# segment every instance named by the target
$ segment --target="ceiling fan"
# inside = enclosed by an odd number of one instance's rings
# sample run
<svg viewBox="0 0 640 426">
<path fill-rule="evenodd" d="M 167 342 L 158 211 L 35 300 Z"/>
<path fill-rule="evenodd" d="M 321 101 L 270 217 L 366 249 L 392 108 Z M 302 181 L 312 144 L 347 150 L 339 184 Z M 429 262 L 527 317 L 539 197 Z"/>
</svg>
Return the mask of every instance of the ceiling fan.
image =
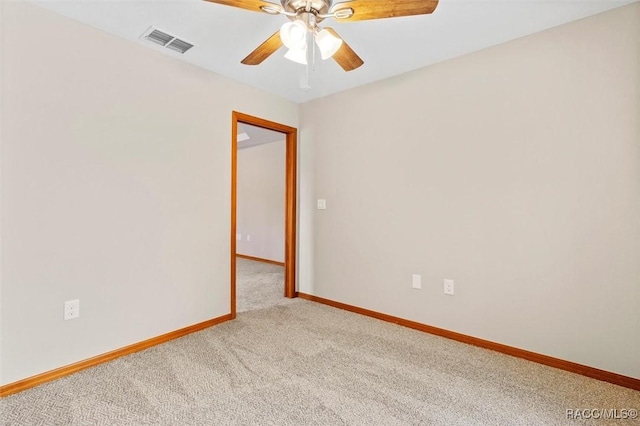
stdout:
<svg viewBox="0 0 640 426">
<path fill-rule="evenodd" d="M 330 17 L 339 22 L 347 22 L 428 14 L 432 13 L 438 5 L 438 0 L 348 0 L 337 2 L 330 0 L 281 0 L 281 5 L 261 0 L 204 0 L 214 3 L 275 15 L 284 15 L 290 20 L 240 62 L 247 65 L 258 65 L 284 45 L 288 48 L 285 58 L 304 64 L 308 63 L 308 46 L 315 40 L 323 60 L 331 57 L 346 71 L 351 71 L 361 66 L 364 62 L 332 28 L 327 27 L 321 28 L 318 24 Z"/>
</svg>

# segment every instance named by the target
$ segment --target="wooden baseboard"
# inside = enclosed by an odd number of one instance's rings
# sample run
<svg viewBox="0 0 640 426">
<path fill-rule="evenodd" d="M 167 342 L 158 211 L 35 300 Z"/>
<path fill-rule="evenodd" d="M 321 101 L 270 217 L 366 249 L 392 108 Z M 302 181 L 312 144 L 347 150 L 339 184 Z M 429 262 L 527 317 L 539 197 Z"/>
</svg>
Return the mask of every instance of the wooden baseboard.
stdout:
<svg viewBox="0 0 640 426">
<path fill-rule="evenodd" d="M 204 329 L 231 319 L 231 313 L 223 316 L 193 325 L 177 330 L 146 340 L 100 355 L 46 372 L 15 382 L 0 387 L 0 397 L 4 397 L 83 370 L 115 359 L 124 356 L 137 352 Z"/>
<path fill-rule="evenodd" d="M 308 300 L 378 319 L 439 336 L 513 356 L 599 380 L 636 390 L 640 390 L 640 379 L 630 377 L 545 355 L 482 339 L 447 330 L 389 315 L 304 293 L 298 293 L 299 297 Z"/>
<path fill-rule="evenodd" d="M 256 257 L 240 254 L 236 254 L 236 257 L 256 261 L 272 264 L 281 266 L 285 267 L 285 263 L 273 260 Z"/>
</svg>

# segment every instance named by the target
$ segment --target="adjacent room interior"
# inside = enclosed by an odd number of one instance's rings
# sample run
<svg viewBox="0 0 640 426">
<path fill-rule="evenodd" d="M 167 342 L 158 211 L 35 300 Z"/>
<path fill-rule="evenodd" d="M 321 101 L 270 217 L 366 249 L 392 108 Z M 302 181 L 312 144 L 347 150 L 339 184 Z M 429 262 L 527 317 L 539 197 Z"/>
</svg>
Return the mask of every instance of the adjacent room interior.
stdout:
<svg viewBox="0 0 640 426">
<path fill-rule="evenodd" d="M 640 3 L 636 1 L 440 2 L 423 34 L 421 17 L 332 24 L 365 63 L 345 73 L 344 58 L 317 62 L 313 70 L 284 59 L 282 50 L 255 66 L 239 63 L 286 19 L 205 2 L 165 2 L 166 14 L 184 18 L 187 3 L 199 13 L 190 16 L 192 51 L 182 54 L 146 41 L 141 34 L 159 21 L 133 28 L 134 16 L 113 14 L 115 2 L 16 1 L 0 2 L 0 408 L 12 424 L 35 424 L 53 416 L 62 424 L 100 423 L 125 424 L 307 423 L 566 424 L 570 409 L 616 409 L 628 416 L 640 406 Z M 256 226 L 249 214 L 261 200 L 238 198 L 237 224 L 232 224 L 233 155 L 238 155 L 238 190 L 245 172 L 262 168 L 252 160 L 272 158 L 285 173 L 284 139 L 235 151 L 234 144 L 251 128 L 231 126 L 239 113 L 296 130 L 293 204 L 286 203 L 287 191 L 268 197 L 296 219 L 289 245 L 277 225 Z M 235 293 L 235 266 L 273 284 L 288 272 L 296 286 L 268 306 Z M 214 56 L 196 43 L 205 27 L 230 27 L 226 42 L 242 36 L 248 45 L 216 41 Z M 438 18 L 455 19 L 457 28 L 470 28 L 466 40 L 435 37 L 450 32 Z M 496 9 L 523 18 L 485 29 Z M 413 54 L 389 58 L 403 40 L 413 43 Z M 547 27 L 536 27 L 542 9 L 550 16 Z M 282 270 L 287 248 L 295 260 Z M 401 28 L 414 32 L 413 40 L 403 39 Z M 69 301 L 70 309 L 77 318 L 64 321 Z M 423 50 L 430 61 L 419 63 Z"/>
<path fill-rule="evenodd" d="M 285 199 L 286 145 L 285 134 L 245 123 L 239 123 L 237 135 L 236 248 L 236 309 L 238 313 L 274 306 L 285 301 L 284 289 L 285 243 Z"/>
</svg>

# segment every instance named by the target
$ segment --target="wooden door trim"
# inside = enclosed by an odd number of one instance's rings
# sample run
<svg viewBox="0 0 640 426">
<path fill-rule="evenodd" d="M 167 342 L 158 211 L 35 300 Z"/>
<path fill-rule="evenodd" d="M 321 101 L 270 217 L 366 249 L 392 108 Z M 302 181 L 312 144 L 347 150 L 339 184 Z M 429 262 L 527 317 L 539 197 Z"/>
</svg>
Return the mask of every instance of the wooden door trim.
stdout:
<svg viewBox="0 0 640 426">
<path fill-rule="evenodd" d="M 293 298 L 297 296 L 295 289 L 296 257 L 296 233 L 297 227 L 296 223 L 297 167 L 297 129 L 292 127 L 235 111 L 232 111 L 232 118 L 231 187 L 231 250 L 230 254 L 231 262 L 231 318 L 236 318 L 236 241 L 237 225 L 236 221 L 237 207 L 237 131 L 238 123 L 244 123 L 283 133 L 286 135 L 286 147 L 285 196 L 286 200 L 285 205 L 285 276 L 284 297 Z"/>
</svg>

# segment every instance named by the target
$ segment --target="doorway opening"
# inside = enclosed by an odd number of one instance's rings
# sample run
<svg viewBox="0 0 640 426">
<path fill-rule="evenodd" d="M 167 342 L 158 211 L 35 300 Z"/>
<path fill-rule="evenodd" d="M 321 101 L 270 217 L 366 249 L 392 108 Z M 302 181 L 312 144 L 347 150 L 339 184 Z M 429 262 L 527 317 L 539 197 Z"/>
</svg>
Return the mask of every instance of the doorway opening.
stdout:
<svg viewBox="0 0 640 426">
<path fill-rule="evenodd" d="M 296 187 L 297 165 L 297 129 L 284 125 L 234 111 L 232 115 L 232 166 L 231 171 L 232 175 L 231 202 L 231 292 L 231 317 L 235 319 L 237 308 L 236 299 L 237 281 L 237 254 L 238 174 L 238 146 L 239 126 L 243 124 L 282 133 L 285 139 L 285 171 L 284 236 L 284 297 L 291 298 L 296 297 L 295 287 L 296 245 Z"/>
</svg>

